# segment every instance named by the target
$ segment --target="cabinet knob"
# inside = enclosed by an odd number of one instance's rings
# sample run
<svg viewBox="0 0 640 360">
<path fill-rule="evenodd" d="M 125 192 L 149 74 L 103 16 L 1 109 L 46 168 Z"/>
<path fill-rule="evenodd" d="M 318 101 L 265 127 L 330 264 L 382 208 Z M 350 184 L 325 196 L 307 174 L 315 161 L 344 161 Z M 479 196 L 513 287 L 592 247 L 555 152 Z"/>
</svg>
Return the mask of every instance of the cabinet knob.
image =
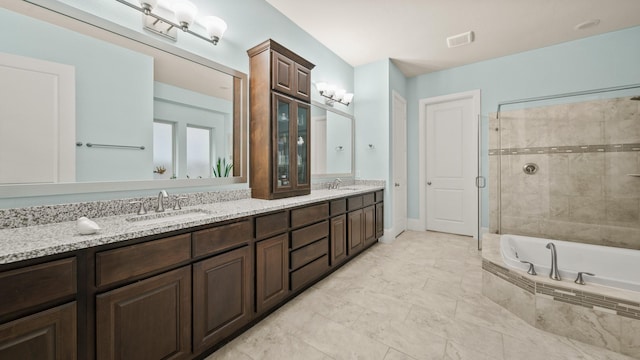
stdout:
<svg viewBox="0 0 640 360">
<path fill-rule="evenodd" d="M 432 183 L 431 181 L 428 181 L 427 184 L 428 185 L 430 186 Z"/>
<path fill-rule="evenodd" d="M 394 186 L 396 187 L 400 187 L 400 184 L 399 183 L 395 183 Z"/>
</svg>

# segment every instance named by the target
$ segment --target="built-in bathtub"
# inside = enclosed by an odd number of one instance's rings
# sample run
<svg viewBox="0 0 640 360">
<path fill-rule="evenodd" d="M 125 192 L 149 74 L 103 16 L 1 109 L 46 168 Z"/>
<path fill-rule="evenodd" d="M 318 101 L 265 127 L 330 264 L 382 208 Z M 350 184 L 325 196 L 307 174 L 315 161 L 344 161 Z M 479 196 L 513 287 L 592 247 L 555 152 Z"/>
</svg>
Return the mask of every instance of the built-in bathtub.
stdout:
<svg viewBox="0 0 640 360">
<path fill-rule="evenodd" d="M 598 346 L 640 359 L 640 281 L 640 251 L 598 246 L 554 240 L 511 235 L 485 234 L 483 238 L 482 261 L 483 272 L 482 291 L 485 296 L 536 328 Z M 551 251 L 545 247 L 551 241 L 557 249 L 557 261 L 562 281 L 550 280 Z M 574 283 L 577 272 L 593 272 L 595 277 L 584 276 L 586 286 Z M 529 261 L 535 264 L 536 275 L 527 274 L 528 266 L 519 260 Z"/>
<path fill-rule="evenodd" d="M 553 243 L 556 249 L 558 269 L 562 278 L 575 280 L 579 271 L 592 273 L 596 276 L 584 276 L 584 282 L 640 292 L 640 250 L 634 250 L 539 238 L 514 235 L 500 235 L 500 250 L 504 263 L 511 268 L 527 271 L 529 266 L 521 262 L 521 260 L 533 263 L 539 276 L 546 276 L 550 273 L 551 265 L 551 251 L 545 247 L 549 243 Z"/>
</svg>

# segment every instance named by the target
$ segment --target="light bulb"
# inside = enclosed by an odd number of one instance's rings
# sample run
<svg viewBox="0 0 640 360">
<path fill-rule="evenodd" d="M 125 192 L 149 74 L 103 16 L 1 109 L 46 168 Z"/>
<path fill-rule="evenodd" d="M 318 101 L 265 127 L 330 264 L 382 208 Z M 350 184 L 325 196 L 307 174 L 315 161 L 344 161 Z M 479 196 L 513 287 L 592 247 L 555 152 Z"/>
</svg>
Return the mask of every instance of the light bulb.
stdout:
<svg viewBox="0 0 640 360">
<path fill-rule="evenodd" d="M 205 28 L 214 45 L 217 44 L 220 39 L 223 35 L 227 28 L 226 22 L 220 18 L 215 16 L 206 16 L 200 21 Z"/>
<path fill-rule="evenodd" d="M 332 97 L 337 101 L 341 101 L 346 93 L 346 90 L 342 89 L 340 89 L 336 91 L 334 96 Z"/>
<path fill-rule="evenodd" d="M 352 102 L 354 95 L 353 93 L 346 93 L 343 98 L 342 101 L 344 104 L 348 105 Z"/>
<path fill-rule="evenodd" d="M 183 31 L 186 31 L 193 22 L 194 21 L 198 11 L 196 6 L 188 0 L 174 0 L 171 5 L 174 14 L 177 21 L 181 26 Z"/>
<path fill-rule="evenodd" d="M 158 1 L 156 0 L 141 0 L 139 1 L 145 15 L 149 15 L 153 9 L 157 6 Z"/>
</svg>

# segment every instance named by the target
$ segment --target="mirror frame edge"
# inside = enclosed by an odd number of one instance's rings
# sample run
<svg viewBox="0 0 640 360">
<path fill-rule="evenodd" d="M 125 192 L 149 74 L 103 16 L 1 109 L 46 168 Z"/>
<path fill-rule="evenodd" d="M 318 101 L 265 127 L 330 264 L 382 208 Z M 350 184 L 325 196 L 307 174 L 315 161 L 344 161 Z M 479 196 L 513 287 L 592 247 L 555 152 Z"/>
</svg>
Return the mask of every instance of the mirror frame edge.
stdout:
<svg viewBox="0 0 640 360">
<path fill-rule="evenodd" d="M 234 147 L 234 160 L 237 152 L 242 160 L 239 176 L 226 178 L 157 180 L 98 181 L 90 182 L 39 184 L 0 185 L 0 198 L 11 198 L 111 192 L 118 191 L 132 191 L 171 188 L 191 188 L 209 186 L 217 186 L 248 183 L 248 75 L 242 72 L 218 63 L 196 54 L 159 40 L 92 14 L 54 0 L 22 0 L 25 2 L 84 23 L 129 39 L 227 74 L 234 78 L 234 110 L 240 117 L 238 123 L 234 123 L 234 142 L 240 145 Z M 236 93 L 240 93 L 240 99 L 235 98 Z M 235 89 L 238 82 L 241 89 Z M 236 128 L 240 128 L 240 132 L 235 132 Z"/>
</svg>

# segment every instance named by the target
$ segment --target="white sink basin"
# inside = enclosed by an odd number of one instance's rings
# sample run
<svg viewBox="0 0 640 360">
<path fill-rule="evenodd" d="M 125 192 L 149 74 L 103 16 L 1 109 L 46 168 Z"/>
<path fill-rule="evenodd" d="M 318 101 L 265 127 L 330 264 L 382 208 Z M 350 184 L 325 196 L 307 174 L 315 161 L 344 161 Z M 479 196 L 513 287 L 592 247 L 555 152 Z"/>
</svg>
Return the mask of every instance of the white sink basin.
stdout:
<svg viewBox="0 0 640 360">
<path fill-rule="evenodd" d="M 159 225 L 184 221 L 190 221 L 211 215 L 209 211 L 201 209 L 190 209 L 186 210 L 173 210 L 175 211 L 168 210 L 165 212 L 142 215 L 126 218 L 125 220 L 133 225 L 138 226 Z"/>
</svg>

